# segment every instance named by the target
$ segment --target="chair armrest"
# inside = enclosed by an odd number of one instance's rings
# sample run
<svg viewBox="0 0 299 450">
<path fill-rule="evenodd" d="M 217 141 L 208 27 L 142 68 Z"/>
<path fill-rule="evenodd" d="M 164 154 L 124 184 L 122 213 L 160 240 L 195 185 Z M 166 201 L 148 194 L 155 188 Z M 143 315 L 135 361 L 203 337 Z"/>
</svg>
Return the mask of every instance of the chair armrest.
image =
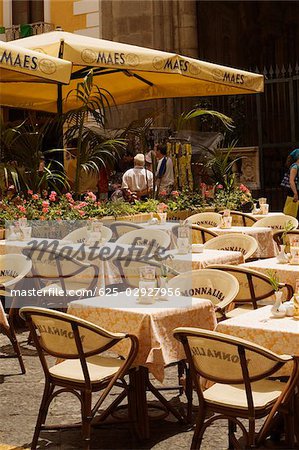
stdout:
<svg viewBox="0 0 299 450">
<path fill-rule="evenodd" d="M 293 288 L 290 284 L 286 283 L 279 283 L 279 289 L 286 289 L 287 291 L 287 300 L 290 300 L 292 297 L 294 293 L 294 289 Z"/>
</svg>

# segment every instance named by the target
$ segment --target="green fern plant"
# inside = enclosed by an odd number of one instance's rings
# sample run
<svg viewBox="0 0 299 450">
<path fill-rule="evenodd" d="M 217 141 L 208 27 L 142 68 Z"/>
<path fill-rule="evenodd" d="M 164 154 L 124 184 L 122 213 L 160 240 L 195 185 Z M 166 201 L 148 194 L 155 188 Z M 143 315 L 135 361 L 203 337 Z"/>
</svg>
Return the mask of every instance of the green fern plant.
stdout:
<svg viewBox="0 0 299 450">
<path fill-rule="evenodd" d="M 77 138 L 77 162 L 74 185 L 75 196 L 80 193 L 80 176 L 81 170 L 87 172 L 94 171 L 98 172 L 101 167 L 105 167 L 112 164 L 118 157 L 120 152 L 125 148 L 127 144 L 126 140 L 121 138 L 111 139 L 107 139 L 105 131 L 111 106 L 115 106 L 113 96 L 106 90 L 99 87 L 93 83 L 93 72 L 91 69 L 81 83 L 80 81 L 76 88 L 69 92 L 66 101 L 70 97 L 74 97 L 74 99 L 80 106 L 66 113 L 63 118 L 64 122 L 67 126 L 67 130 L 65 134 L 65 138 L 67 142 Z M 96 132 L 86 125 L 87 119 L 93 119 L 94 123 L 102 130 L 102 133 Z"/>
</svg>

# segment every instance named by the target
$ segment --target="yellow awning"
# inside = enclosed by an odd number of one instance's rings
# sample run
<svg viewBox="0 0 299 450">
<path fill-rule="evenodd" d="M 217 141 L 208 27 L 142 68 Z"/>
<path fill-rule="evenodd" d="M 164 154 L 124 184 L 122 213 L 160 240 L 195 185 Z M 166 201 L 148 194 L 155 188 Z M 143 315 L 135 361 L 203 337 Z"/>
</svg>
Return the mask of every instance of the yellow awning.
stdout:
<svg viewBox="0 0 299 450">
<path fill-rule="evenodd" d="M 264 79 L 262 75 L 252 73 L 228 67 L 218 65 L 179 55 L 141 47 L 88 37 L 65 32 L 55 31 L 18 40 L 18 45 L 55 57 L 59 56 L 64 59 L 73 63 L 72 72 L 72 82 L 67 86 L 63 86 L 63 98 L 66 98 L 68 92 L 75 87 L 78 80 L 82 79 L 92 67 L 94 72 L 94 82 L 100 87 L 109 91 L 118 105 L 139 101 L 162 98 L 211 96 L 218 95 L 248 94 L 262 92 L 264 87 Z M 1 104 L 11 106 L 57 112 L 57 87 L 50 85 L 44 85 L 37 93 L 35 86 L 30 83 L 6 85 L 5 93 L 1 82 Z M 75 105 L 70 98 L 63 105 L 63 111 L 71 109 Z"/>
<path fill-rule="evenodd" d="M 11 43 L 0 41 L 0 69 L 1 93 L 4 88 L 4 83 L 27 82 L 31 82 L 34 83 L 39 82 L 43 83 L 47 82 L 57 82 L 65 84 L 69 83 L 71 75 L 72 65 L 69 61 L 64 60 L 21 47 Z"/>
</svg>

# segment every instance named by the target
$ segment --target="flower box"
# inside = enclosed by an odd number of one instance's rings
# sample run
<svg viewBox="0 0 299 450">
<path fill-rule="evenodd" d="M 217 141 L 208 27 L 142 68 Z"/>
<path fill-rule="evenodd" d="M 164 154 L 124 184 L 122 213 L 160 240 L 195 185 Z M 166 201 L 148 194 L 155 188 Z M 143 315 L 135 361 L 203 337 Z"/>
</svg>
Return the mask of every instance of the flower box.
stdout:
<svg viewBox="0 0 299 450">
<path fill-rule="evenodd" d="M 113 217 L 115 216 L 108 216 L 100 217 L 99 219 L 104 222 L 119 221 L 127 221 L 137 223 L 147 222 L 151 217 L 150 213 L 140 213 L 136 214 L 128 215 Z"/>
</svg>

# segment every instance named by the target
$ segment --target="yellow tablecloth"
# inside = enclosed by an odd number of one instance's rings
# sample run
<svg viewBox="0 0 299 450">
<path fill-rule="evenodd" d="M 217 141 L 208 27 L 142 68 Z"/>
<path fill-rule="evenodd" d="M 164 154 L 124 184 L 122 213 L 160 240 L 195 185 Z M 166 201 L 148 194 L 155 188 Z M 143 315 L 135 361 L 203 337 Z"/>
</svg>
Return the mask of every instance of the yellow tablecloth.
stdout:
<svg viewBox="0 0 299 450">
<path fill-rule="evenodd" d="M 176 270 L 180 272 L 185 272 L 191 270 L 202 269 L 210 265 L 217 264 L 227 264 L 236 265 L 244 263 L 244 257 L 242 253 L 237 251 L 214 250 L 212 249 L 204 249 L 202 253 L 195 253 L 184 255 L 178 255 L 177 250 L 168 252 L 174 256 L 174 260 L 167 261 L 167 264 Z"/>
<path fill-rule="evenodd" d="M 273 239 L 273 235 L 271 227 L 251 227 L 237 226 L 233 226 L 228 229 L 223 229 L 216 227 L 210 228 L 209 230 L 216 232 L 218 235 L 232 233 L 246 234 L 252 236 L 257 240 L 258 244 L 258 248 L 252 256 L 254 258 L 269 258 L 273 257 L 277 255 L 277 248 Z"/>
<path fill-rule="evenodd" d="M 295 290 L 296 284 L 296 279 L 299 279 L 299 265 L 283 264 L 277 262 L 276 258 L 271 258 L 267 259 L 261 260 L 245 263 L 241 266 L 255 270 L 267 275 L 267 270 L 275 270 L 279 278 L 280 283 L 281 282 L 290 284 Z"/>
<path fill-rule="evenodd" d="M 291 317 L 275 318 L 271 316 L 271 305 L 269 305 L 221 322 L 217 326 L 216 331 L 248 340 L 254 342 L 271 350 L 276 353 L 281 354 L 299 355 L 299 321 Z M 279 371 L 280 376 L 289 374 L 289 368 L 287 365 Z"/>
<path fill-rule="evenodd" d="M 164 376 L 164 366 L 185 358 L 183 347 L 178 341 L 173 338 L 172 332 L 174 328 L 181 326 L 198 327 L 213 330 L 216 325 L 216 319 L 212 303 L 208 300 L 197 299 L 193 306 L 190 298 L 179 297 L 168 301 L 163 301 L 144 307 L 136 304 L 136 298 L 127 296 L 124 292 L 115 297 L 99 297 L 71 302 L 68 309 L 69 313 L 115 332 L 126 332 L 137 335 L 139 342 L 139 351 L 134 365 L 146 366 L 153 375 L 162 383 Z M 127 351 L 127 343 L 123 341 L 117 349 L 120 354 L 125 355 Z M 180 302 L 186 306 L 180 307 Z M 119 307 L 123 303 L 124 307 Z"/>
</svg>

